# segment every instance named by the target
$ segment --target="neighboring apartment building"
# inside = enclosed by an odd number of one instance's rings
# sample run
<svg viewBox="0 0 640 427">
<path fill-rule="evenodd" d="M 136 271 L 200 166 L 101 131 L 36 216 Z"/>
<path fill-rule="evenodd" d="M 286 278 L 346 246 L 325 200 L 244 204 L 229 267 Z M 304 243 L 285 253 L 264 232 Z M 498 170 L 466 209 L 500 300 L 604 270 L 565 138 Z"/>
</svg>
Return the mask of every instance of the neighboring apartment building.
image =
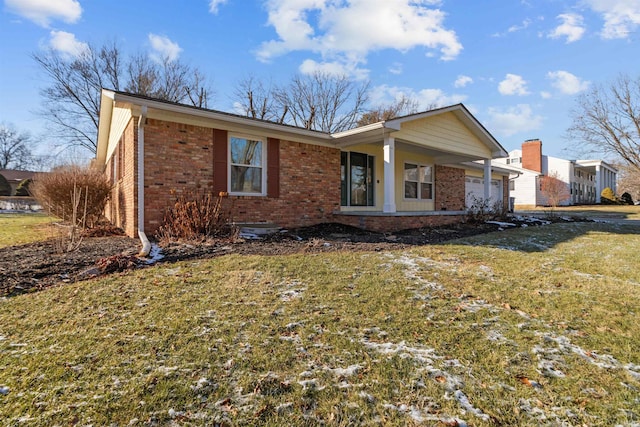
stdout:
<svg viewBox="0 0 640 427">
<path fill-rule="evenodd" d="M 587 204 L 601 203 L 601 193 L 604 188 L 609 187 L 616 193 L 617 169 L 602 160 L 568 160 L 542 155 L 542 142 L 538 139 L 524 141 L 521 149 L 511 151 L 508 158 L 495 159 L 492 163 L 498 166 L 505 167 L 511 171 L 509 187 L 511 197 L 515 199 L 515 208 L 522 208 L 537 206 L 545 206 L 547 202 L 540 190 L 540 178 L 546 175 L 557 173 L 559 179 L 566 183 L 570 198 L 562 205 Z"/>
</svg>

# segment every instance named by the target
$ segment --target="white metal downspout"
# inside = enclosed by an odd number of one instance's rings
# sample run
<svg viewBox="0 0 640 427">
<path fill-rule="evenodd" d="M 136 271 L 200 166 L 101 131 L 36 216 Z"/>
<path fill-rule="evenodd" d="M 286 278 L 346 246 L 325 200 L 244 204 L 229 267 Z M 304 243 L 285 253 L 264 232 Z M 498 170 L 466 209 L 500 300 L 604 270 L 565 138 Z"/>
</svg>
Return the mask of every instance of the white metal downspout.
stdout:
<svg viewBox="0 0 640 427">
<path fill-rule="evenodd" d="M 151 249 L 151 245 L 144 231 L 144 210 L 145 206 L 144 187 L 144 129 L 147 113 L 147 107 L 142 105 L 138 125 L 138 203 L 138 234 L 142 244 L 142 248 L 139 253 L 139 256 L 148 256 Z"/>
</svg>

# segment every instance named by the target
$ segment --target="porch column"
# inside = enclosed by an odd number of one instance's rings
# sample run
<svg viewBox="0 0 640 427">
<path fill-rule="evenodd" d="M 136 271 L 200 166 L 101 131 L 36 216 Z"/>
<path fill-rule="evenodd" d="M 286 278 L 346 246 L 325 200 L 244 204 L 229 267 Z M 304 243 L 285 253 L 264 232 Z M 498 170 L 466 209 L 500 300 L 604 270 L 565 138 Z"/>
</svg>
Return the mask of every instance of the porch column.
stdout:
<svg viewBox="0 0 640 427">
<path fill-rule="evenodd" d="M 599 204 L 600 202 L 601 204 L 601 192 L 603 188 L 602 185 L 602 170 L 600 165 L 596 165 L 595 169 L 596 169 L 595 179 L 596 195 L 595 202 Z"/>
<path fill-rule="evenodd" d="M 488 201 L 491 197 L 491 159 L 485 159 L 484 162 L 484 199 Z"/>
<path fill-rule="evenodd" d="M 390 213 L 396 212 L 395 195 L 395 139 L 387 135 L 384 139 L 384 197 L 383 212 Z"/>
</svg>

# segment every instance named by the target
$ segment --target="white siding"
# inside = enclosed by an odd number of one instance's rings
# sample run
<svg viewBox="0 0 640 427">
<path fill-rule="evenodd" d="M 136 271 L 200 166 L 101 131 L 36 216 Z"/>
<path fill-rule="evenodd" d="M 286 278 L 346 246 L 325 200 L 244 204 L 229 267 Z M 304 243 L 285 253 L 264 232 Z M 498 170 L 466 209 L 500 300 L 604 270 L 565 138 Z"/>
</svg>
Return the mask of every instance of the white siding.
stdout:
<svg viewBox="0 0 640 427">
<path fill-rule="evenodd" d="M 524 205 L 535 206 L 539 204 L 539 192 L 537 174 L 529 171 L 521 173 L 517 178 L 512 178 L 514 187 L 514 189 L 510 191 L 510 196 L 515 198 L 514 205 Z"/>
</svg>

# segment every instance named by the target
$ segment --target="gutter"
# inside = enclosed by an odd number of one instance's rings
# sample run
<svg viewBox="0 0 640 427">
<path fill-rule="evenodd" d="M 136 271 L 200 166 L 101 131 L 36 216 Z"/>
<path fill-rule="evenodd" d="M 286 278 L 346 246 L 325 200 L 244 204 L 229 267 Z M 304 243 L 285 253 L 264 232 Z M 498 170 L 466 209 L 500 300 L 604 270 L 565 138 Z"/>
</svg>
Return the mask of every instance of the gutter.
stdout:
<svg viewBox="0 0 640 427">
<path fill-rule="evenodd" d="M 142 247 L 138 255 L 145 257 L 149 255 L 151 249 L 151 245 L 144 231 L 144 208 L 145 204 L 144 189 L 144 127 L 147 115 L 147 106 L 143 105 L 141 108 L 141 113 L 138 122 L 138 199 L 137 203 L 138 207 L 138 234 L 142 244 Z"/>
</svg>

